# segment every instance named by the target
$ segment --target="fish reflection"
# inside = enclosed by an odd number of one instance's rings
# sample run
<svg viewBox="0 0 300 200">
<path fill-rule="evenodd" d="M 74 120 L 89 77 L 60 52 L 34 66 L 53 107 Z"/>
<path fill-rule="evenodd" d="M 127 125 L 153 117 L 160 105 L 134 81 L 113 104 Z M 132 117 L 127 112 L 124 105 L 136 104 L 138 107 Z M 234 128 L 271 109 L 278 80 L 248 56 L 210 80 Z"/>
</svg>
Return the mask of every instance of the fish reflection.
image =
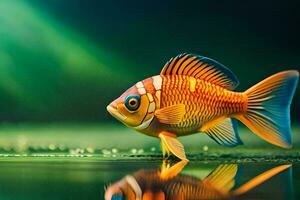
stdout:
<svg viewBox="0 0 300 200">
<path fill-rule="evenodd" d="M 272 177 L 288 169 L 292 165 L 280 165 L 264 172 L 258 175 L 238 188 L 233 190 L 238 172 L 238 164 L 221 164 L 202 180 L 192 176 L 179 174 L 187 163 L 186 161 L 181 161 L 172 166 L 168 164 L 163 164 L 162 168 L 158 170 L 156 169 L 142 169 L 131 175 L 127 175 L 119 181 L 109 186 L 105 193 L 105 200 L 121 200 L 125 199 L 132 200 L 172 200 L 205 199 L 229 199 L 246 193 L 257 186 L 263 183 Z"/>
</svg>

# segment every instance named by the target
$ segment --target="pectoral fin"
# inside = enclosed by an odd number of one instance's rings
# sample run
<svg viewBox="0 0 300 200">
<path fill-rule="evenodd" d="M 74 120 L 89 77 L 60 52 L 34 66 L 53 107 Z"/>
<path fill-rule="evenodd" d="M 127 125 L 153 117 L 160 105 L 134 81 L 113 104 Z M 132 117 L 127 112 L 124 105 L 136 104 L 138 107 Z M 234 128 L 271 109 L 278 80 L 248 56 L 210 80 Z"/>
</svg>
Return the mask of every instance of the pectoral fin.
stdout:
<svg viewBox="0 0 300 200">
<path fill-rule="evenodd" d="M 182 170 L 187 163 L 189 161 L 184 160 L 180 160 L 182 161 L 178 162 L 175 164 L 171 166 L 168 163 L 167 165 L 164 161 L 161 169 L 160 177 L 161 179 L 166 180 L 170 179 L 178 175 Z"/>
<path fill-rule="evenodd" d="M 177 137 L 167 132 L 163 132 L 159 134 L 159 137 L 161 140 L 163 150 L 163 154 L 165 150 L 168 152 L 170 152 L 177 157 L 182 160 L 184 160 L 188 161 L 188 159 L 186 157 L 183 145 L 175 138 Z"/>
<path fill-rule="evenodd" d="M 155 115 L 158 120 L 162 123 L 169 124 L 176 124 L 180 123 L 185 113 L 185 105 L 183 104 L 177 104 L 171 106 L 165 107 L 156 111 L 155 110 Z"/>
</svg>

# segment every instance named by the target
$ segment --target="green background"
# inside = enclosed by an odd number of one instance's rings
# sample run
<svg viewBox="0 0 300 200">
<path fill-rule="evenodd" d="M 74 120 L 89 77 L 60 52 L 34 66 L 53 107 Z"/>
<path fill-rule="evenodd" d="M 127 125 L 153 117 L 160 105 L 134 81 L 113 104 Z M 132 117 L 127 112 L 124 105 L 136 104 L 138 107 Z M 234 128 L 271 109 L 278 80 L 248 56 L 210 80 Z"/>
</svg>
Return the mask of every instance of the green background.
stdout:
<svg viewBox="0 0 300 200">
<path fill-rule="evenodd" d="M 140 80 L 159 73 L 166 61 L 180 53 L 187 52 L 201 55 L 215 59 L 227 66 L 236 74 L 240 81 L 239 91 L 243 91 L 265 78 L 277 72 L 288 69 L 300 69 L 300 12 L 300 1 L 239 1 L 235 0 L 185 1 L 157 0 L 147 1 L 134 0 L 130 1 L 68 0 L 0 0 L 0 180 L 0 199 L 102 199 L 104 194 L 104 186 L 142 168 L 159 168 L 162 157 L 159 140 L 140 134 L 122 125 L 107 113 L 106 105 L 116 98 L 125 90 Z M 294 188 L 297 197 L 300 183 L 300 123 L 300 93 L 298 88 L 291 108 L 293 140 L 293 149 L 280 148 L 266 142 L 244 127 L 239 125 L 239 133 L 244 144 L 234 148 L 227 148 L 217 144 L 205 134 L 196 134 L 178 139 L 183 143 L 190 162 L 183 172 L 194 176 L 212 171 L 219 163 L 242 163 L 245 167 L 239 178 L 249 180 L 261 172 L 283 163 L 294 163 L 287 177 L 279 176 L 254 190 L 252 198 L 258 198 L 260 194 L 279 197 L 282 191 L 287 191 L 285 198 L 292 196 L 293 192 L 285 188 Z"/>
<path fill-rule="evenodd" d="M 0 6 L 0 122 L 55 122 L 59 121 L 84 122 L 116 121 L 106 113 L 106 105 L 117 97 L 125 90 L 138 81 L 159 73 L 165 62 L 180 53 L 189 52 L 214 58 L 228 67 L 236 74 L 240 81 L 239 91 L 242 91 L 268 76 L 282 70 L 291 69 L 299 69 L 300 47 L 299 26 L 300 22 L 299 1 L 216 1 L 114 1 L 46 0 L 42 1 L 36 0 L 19 1 L 15 0 L 1 0 Z M 300 119 L 300 96 L 298 88 L 291 109 L 293 121 Z"/>
</svg>

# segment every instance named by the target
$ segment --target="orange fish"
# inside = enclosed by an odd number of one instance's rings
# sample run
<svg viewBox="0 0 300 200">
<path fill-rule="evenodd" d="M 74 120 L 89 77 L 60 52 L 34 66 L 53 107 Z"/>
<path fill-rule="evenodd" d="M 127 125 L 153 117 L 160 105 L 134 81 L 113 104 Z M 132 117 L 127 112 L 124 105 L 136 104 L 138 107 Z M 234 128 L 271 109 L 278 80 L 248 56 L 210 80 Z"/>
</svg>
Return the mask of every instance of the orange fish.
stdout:
<svg viewBox="0 0 300 200">
<path fill-rule="evenodd" d="M 230 146 L 234 146 L 242 144 L 242 142 L 237 131 L 237 126 L 236 119 L 245 124 L 250 130 L 266 141 L 275 145 L 286 148 L 291 148 L 290 106 L 297 84 L 299 77 L 299 72 L 295 70 L 284 71 L 271 76 L 260 82 L 244 92 L 235 92 L 234 89 L 238 86 L 239 82 L 237 78 L 228 68 L 216 61 L 205 57 L 189 54 L 182 54 L 171 59 L 166 64 L 159 75 L 148 78 L 135 84 L 110 104 L 106 107 L 109 113 L 127 126 L 135 129 L 147 135 L 160 138 L 162 146 L 163 156 L 170 153 L 183 160 L 187 160 L 183 146 L 176 137 L 188 135 L 200 132 L 205 133 L 214 140 L 221 145 Z"/>
<path fill-rule="evenodd" d="M 235 189 L 237 177 L 241 175 L 238 172 L 239 166 L 236 164 L 221 164 L 206 177 L 203 180 L 193 176 L 183 174 L 179 174 L 186 163 L 179 163 L 166 170 L 146 169 L 142 169 L 131 175 L 128 175 L 108 187 L 105 192 L 105 200 L 121 200 L 125 199 L 130 200 L 184 200 L 207 199 L 233 199 L 241 197 L 242 200 L 244 198 L 240 195 L 244 195 L 259 185 L 265 182 L 284 171 L 291 169 L 291 165 L 281 165 L 268 170 L 258 175 L 242 185 Z M 175 170 L 177 174 L 173 174 Z M 171 177 L 167 175 L 171 173 Z"/>
</svg>

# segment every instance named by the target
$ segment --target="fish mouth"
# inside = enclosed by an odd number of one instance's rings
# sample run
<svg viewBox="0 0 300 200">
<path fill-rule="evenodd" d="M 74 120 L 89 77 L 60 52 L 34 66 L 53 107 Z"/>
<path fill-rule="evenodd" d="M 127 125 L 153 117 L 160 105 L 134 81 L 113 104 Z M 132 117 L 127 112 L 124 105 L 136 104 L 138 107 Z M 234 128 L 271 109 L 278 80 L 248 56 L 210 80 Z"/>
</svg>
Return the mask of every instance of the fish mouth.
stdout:
<svg viewBox="0 0 300 200">
<path fill-rule="evenodd" d="M 107 106 L 107 111 L 114 117 L 120 121 L 123 122 L 125 121 L 127 117 L 126 117 L 118 112 L 117 108 L 112 103 Z"/>
</svg>

